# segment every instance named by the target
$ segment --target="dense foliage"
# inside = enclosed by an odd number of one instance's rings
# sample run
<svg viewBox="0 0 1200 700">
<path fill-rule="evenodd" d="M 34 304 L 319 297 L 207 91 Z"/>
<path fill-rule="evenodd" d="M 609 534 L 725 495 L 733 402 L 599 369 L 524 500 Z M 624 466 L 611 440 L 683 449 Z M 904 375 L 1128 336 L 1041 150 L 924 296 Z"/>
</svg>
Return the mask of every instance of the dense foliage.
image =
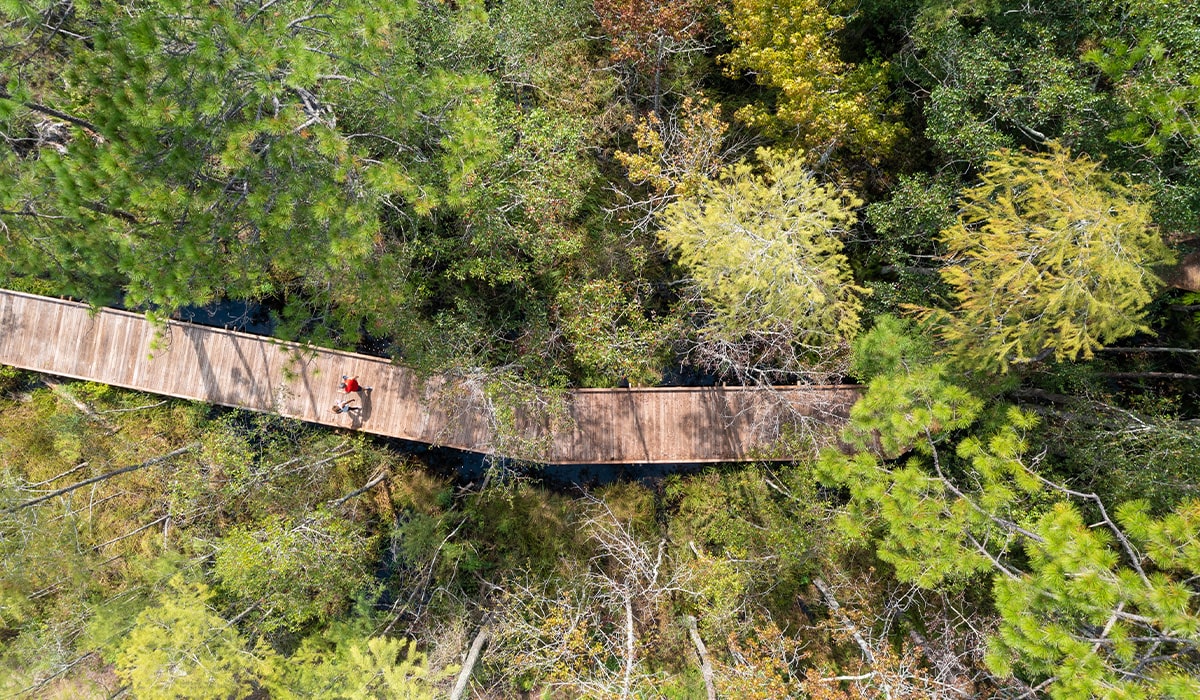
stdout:
<svg viewBox="0 0 1200 700">
<path fill-rule="evenodd" d="M 0 284 L 143 311 L 157 319 L 216 302 L 261 304 L 278 336 L 386 354 L 427 373 L 446 372 L 480 382 L 502 429 L 516 405 L 543 404 L 553 425 L 568 386 L 859 381 L 866 388 L 835 449 L 791 463 L 725 465 L 657 479 L 552 490 L 530 469 L 495 463 L 482 479 L 449 472 L 441 457 L 341 433 L 0 368 L 0 692 L 47 697 L 444 697 L 461 681 L 477 697 L 1166 697 L 1200 697 L 1200 128 L 1200 3 L 1196 0 L 677 0 L 0 0 Z"/>
</svg>

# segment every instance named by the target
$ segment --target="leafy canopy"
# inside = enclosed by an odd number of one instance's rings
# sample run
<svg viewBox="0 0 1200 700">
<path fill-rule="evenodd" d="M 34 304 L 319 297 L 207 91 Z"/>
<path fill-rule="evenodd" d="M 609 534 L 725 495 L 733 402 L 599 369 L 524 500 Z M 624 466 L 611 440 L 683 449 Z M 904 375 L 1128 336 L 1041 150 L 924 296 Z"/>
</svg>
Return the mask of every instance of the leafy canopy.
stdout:
<svg viewBox="0 0 1200 700">
<path fill-rule="evenodd" d="M 1083 60 L 1096 66 L 1113 82 L 1115 97 L 1125 109 L 1123 123 L 1108 134 L 1112 140 L 1144 149 L 1155 157 L 1171 154 L 1194 166 L 1200 158 L 1200 124 L 1196 121 L 1200 108 L 1200 4 L 1192 0 L 1176 3 L 1166 3 L 1134 0 L 1128 4 L 1129 18 L 1122 26 L 1122 35 L 1103 40 L 1102 47 L 1084 53 Z"/>
<path fill-rule="evenodd" d="M 1014 362 L 1025 362 L 1052 352 L 1056 359 L 1088 358 L 1105 343 L 1147 329 L 1142 313 L 1160 282 L 1150 269 L 1172 258 L 1151 220 L 1150 206 L 1139 199 L 1140 191 L 1120 182 L 1102 170 L 1099 163 L 1084 156 L 1073 158 L 1068 150 L 1052 143 L 1047 153 L 1035 154 L 1003 150 L 992 155 L 978 185 L 963 192 L 960 220 L 940 234 L 952 263 L 941 272 L 952 289 L 959 306 L 943 324 L 943 336 L 968 363 L 1004 371 Z"/>
<path fill-rule="evenodd" d="M 760 173 L 746 161 L 726 168 L 716 180 L 707 180 L 695 194 L 675 202 L 664 212 L 659 240 L 679 254 L 680 262 L 689 269 L 715 314 L 712 332 L 726 339 L 787 326 L 800 344 L 822 347 L 834 346 L 853 337 L 859 328 L 860 295 L 869 291 L 855 285 L 838 235 L 857 220 L 852 209 L 860 203 L 852 193 L 818 181 L 797 155 L 762 148 L 757 152 L 764 172 Z"/>
<path fill-rule="evenodd" d="M 753 73 L 760 84 L 780 90 L 774 113 L 759 104 L 751 104 L 739 110 L 737 117 L 776 138 L 786 133 L 798 134 L 798 143 L 808 149 L 848 143 L 874 153 L 887 151 L 903 130 L 899 125 L 885 118 L 891 111 L 883 102 L 887 64 L 852 65 L 841 60 L 834 36 L 844 27 L 845 19 L 832 13 L 827 3 L 820 0 L 733 0 L 723 19 L 736 47 L 723 58 L 731 77 L 740 77 L 743 70 Z"/>
<path fill-rule="evenodd" d="M 367 588 L 371 581 L 368 568 L 373 542 L 347 521 L 318 510 L 305 519 L 288 520 L 277 516 L 269 518 L 258 527 L 237 527 L 221 540 L 215 558 L 215 572 L 224 590 L 236 597 L 251 601 L 262 601 L 263 606 L 274 613 L 263 622 L 263 629 L 283 628 L 297 630 L 313 620 L 323 621 L 335 618 L 347 607 L 349 597 Z"/>
</svg>

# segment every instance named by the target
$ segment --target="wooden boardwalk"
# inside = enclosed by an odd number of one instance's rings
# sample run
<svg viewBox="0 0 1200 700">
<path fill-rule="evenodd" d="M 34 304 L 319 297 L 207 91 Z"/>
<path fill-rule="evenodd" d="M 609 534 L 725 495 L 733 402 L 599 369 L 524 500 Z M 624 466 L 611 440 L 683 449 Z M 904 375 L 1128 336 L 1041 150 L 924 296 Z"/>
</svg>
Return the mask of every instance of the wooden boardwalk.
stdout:
<svg viewBox="0 0 1200 700">
<path fill-rule="evenodd" d="M 776 445 L 781 425 L 797 426 L 826 441 L 859 395 L 856 386 L 780 387 L 773 391 L 728 387 L 619 389 L 587 389 L 568 392 L 553 422 L 540 411 L 520 407 L 506 425 L 498 426 L 496 414 L 480 387 L 465 379 L 438 378 L 422 380 L 412 371 L 375 357 L 282 342 L 265 337 L 173 321 L 161 333 L 141 315 L 107 308 L 94 313 L 81 303 L 0 290 L 0 364 L 208 403 L 276 413 L 301 420 L 416 441 L 555 464 L 712 462 L 795 457 Z M 329 409 L 342 395 L 339 387 L 341 375 L 356 375 L 374 391 L 359 396 L 360 413 L 336 415 Z"/>
</svg>

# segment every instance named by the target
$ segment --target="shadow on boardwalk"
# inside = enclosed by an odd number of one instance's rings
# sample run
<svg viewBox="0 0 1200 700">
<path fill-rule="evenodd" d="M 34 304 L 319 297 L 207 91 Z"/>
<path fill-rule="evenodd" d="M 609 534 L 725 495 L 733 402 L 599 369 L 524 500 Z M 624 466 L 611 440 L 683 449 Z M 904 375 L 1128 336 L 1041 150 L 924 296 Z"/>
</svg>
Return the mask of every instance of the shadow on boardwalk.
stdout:
<svg viewBox="0 0 1200 700">
<path fill-rule="evenodd" d="M 278 341 L 270 338 L 173 321 L 156 328 L 140 315 L 106 308 L 93 315 L 85 304 L 0 290 L 0 363 L 51 374 L 95 381 L 147 392 L 286 416 L 306 421 L 419 442 L 483 452 L 500 443 L 493 433 L 494 421 L 481 406 L 464 415 L 427 398 L 421 387 L 444 382 L 437 378 L 423 382 L 410 370 L 380 358 Z M 737 461 L 764 454 L 783 460 L 799 456 L 771 451 L 780 428 L 800 416 L 807 428 L 832 436 L 859 395 L 857 386 L 781 387 L 770 390 L 730 387 L 691 387 L 570 391 L 565 426 L 546 438 L 546 461 L 555 464 L 695 463 Z M 329 409 L 342 395 L 340 376 L 359 376 L 375 390 L 357 394 L 359 411 L 337 416 Z M 536 417 L 524 417 L 524 424 L 538 424 Z"/>
</svg>

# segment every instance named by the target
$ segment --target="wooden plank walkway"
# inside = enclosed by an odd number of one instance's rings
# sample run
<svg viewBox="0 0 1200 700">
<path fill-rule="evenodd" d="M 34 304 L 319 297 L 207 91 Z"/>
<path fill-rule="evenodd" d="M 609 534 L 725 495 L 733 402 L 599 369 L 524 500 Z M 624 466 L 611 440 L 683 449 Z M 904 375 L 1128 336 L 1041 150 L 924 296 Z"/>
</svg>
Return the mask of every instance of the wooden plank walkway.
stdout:
<svg viewBox="0 0 1200 700">
<path fill-rule="evenodd" d="M 156 328 L 141 315 L 107 308 L 95 313 L 81 303 L 0 290 L 0 364 L 208 403 L 274 413 L 301 420 L 416 441 L 555 464 L 712 462 L 795 457 L 774 447 L 781 425 L 797 425 L 828 441 L 858 396 L 857 386 L 780 387 L 773 391 L 728 387 L 616 389 L 586 389 L 567 392 L 559 418 L 551 422 L 541 411 L 517 410 L 510 429 L 497 429 L 495 414 L 480 388 L 468 381 L 443 378 L 421 380 L 414 372 L 379 358 L 283 342 L 265 337 L 173 321 L 156 337 Z M 336 416 L 330 408 L 341 397 L 340 376 L 355 375 L 374 390 L 359 397 L 360 412 Z"/>
</svg>

